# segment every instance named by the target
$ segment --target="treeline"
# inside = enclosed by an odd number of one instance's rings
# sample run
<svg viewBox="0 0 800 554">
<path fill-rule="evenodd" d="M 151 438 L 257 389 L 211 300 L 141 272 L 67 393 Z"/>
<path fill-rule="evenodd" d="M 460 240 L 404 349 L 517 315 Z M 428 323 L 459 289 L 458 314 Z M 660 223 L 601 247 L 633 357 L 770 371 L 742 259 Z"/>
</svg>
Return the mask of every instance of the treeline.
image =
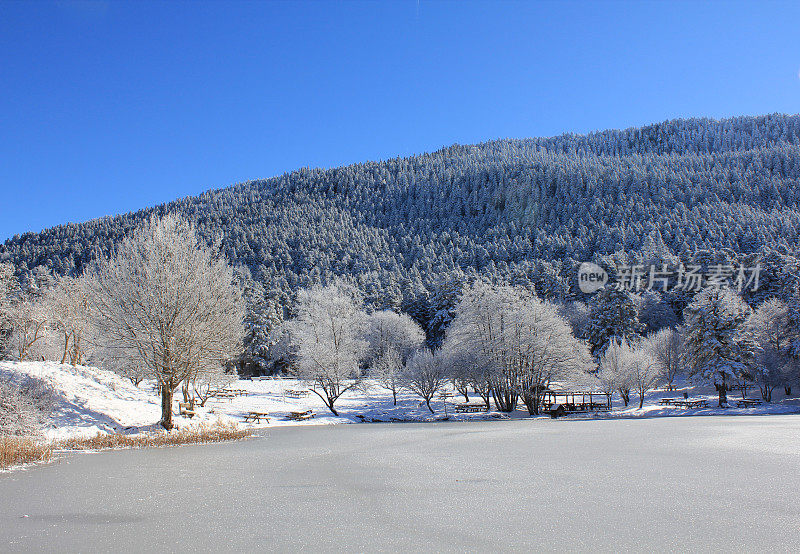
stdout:
<svg viewBox="0 0 800 554">
<path fill-rule="evenodd" d="M 594 261 L 612 271 L 617 264 L 677 262 L 752 266 L 760 258 L 764 267 L 762 286 L 744 299 L 755 307 L 770 296 L 783 296 L 795 286 L 798 264 L 800 149 L 800 116 L 772 115 L 718 120 L 705 119 L 677 120 L 642 128 L 535 139 L 494 141 L 470 146 L 453 146 L 433 153 L 326 170 L 306 168 L 273 178 L 245 183 L 134 213 L 15 236 L 0 247 L 0 262 L 10 262 L 23 287 L 33 289 L 52 275 L 80 275 L 92 261 L 112 254 L 117 244 L 154 214 L 179 213 L 193 224 L 202 242 L 216 246 L 237 268 L 248 298 L 248 351 L 253 361 L 265 366 L 268 330 L 294 313 L 297 291 L 345 277 L 363 294 L 368 309 L 405 311 L 424 328 L 429 345 L 441 345 L 462 288 L 479 279 L 523 288 L 545 299 L 562 302 L 587 300 L 576 286 L 575 272 L 581 261 Z M 691 299 L 684 294 L 659 294 L 647 301 L 670 311 L 678 320 Z"/>
</svg>

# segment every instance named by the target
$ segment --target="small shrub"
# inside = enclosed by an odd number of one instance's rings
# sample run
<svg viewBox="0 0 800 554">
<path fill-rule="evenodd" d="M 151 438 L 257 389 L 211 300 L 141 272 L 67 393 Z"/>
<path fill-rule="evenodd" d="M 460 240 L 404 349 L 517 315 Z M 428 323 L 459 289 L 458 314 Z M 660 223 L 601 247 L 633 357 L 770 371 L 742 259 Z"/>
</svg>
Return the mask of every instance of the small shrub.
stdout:
<svg viewBox="0 0 800 554">
<path fill-rule="evenodd" d="M 65 439 L 56 444 L 58 448 L 77 450 L 96 450 L 118 448 L 139 448 L 208 443 L 236 440 L 249 436 L 253 432 L 248 429 L 243 429 L 234 423 L 226 423 L 219 422 L 210 425 L 204 424 L 188 427 L 178 428 L 168 432 L 141 433 L 135 435 L 113 434 L 105 434 L 99 433 L 93 437 Z"/>
<path fill-rule="evenodd" d="M 51 459 L 54 446 L 50 443 L 38 441 L 32 437 L 0 436 L 0 469 L 6 469 L 12 466 L 28 463 L 46 462 Z"/>
</svg>

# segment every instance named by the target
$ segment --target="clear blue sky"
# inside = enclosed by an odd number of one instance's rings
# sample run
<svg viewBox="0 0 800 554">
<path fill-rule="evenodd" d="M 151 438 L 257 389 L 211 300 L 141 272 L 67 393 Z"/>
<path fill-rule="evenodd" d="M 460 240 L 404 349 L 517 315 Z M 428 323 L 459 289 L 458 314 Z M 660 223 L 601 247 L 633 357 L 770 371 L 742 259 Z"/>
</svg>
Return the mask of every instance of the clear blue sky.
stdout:
<svg viewBox="0 0 800 554">
<path fill-rule="evenodd" d="M 678 117 L 800 112 L 800 3 L 660 2 L 515 3 L 507 2 L 315 2 L 233 3 L 5 2 L 0 9 L 0 241 L 21 232 L 128 211 L 250 179 L 271 176 L 303 166 L 327 167 L 433 150 L 453 143 L 469 143 L 502 137 L 526 137 L 634 126 Z"/>
</svg>

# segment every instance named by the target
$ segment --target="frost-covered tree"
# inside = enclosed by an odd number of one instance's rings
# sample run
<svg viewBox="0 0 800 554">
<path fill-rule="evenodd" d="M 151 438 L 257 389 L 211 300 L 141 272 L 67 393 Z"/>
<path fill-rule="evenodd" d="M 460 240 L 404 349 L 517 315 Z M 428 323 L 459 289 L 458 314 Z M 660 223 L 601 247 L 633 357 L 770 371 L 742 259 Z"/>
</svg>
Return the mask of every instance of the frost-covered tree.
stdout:
<svg viewBox="0 0 800 554">
<path fill-rule="evenodd" d="M 499 410 L 510 411 L 515 409 L 516 399 L 521 398 L 532 415 L 538 413 L 544 391 L 555 381 L 568 381 L 578 375 L 582 375 L 592 364 L 586 346 L 574 337 L 571 328 L 553 304 L 542 301 L 526 290 L 507 286 L 494 286 L 484 282 L 478 282 L 465 291 L 456 309 L 456 318 L 452 324 L 447 342 L 449 350 L 460 347 L 483 366 L 490 367 L 490 384 Z"/>
<path fill-rule="evenodd" d="M 661 378 L 662 373 L 659 364 L 653 356 L 650 348 L 646 341 L 642 340 L 633 345 L 622 344 L 622 355 L 625 372 L 629 377 L 639 397 L 639 409 L 642 409 L 645 396 L 648 392 L 654 388 Z"/>
<path fill-rule="evenodd" d="M 12 305 L 10 313 L 10 324 L 11 328 L 8 347 L 16 360 L 23 361 L 33 359 L 35 354 L 35 348 L 43 343 L 47 335 L 47 311 L 40 298 L 27 297 L 16 301 Z"/>
<path fill-rule="evenodd" d="M 50 416 L 55 400 L 55 391 L 44 381 L 30 377 L 22 378 L 0 374 L 0 436 L 7 435 L 38 435 L 41 431 L 41 426 Z"/>
<path fill-rule="evenodd" d="M 409 390 L 423 399 L 430 412 L 434 413 L 431 402 L 435 395 L 446 387 L 448 380 L 448 371 L 442 356 L 424 347 L 413 355 L 409 360 L 404 373 L 404 386 Z"/>
<path fill-rule="evenodd" d="M 364 337 L 368 345 L 367 356 L 367 362 L 377 359 L 389 348 L 393 348 L 400 357 L 401 363 L 405 363 L 412 354 L 424 345 L 425 337 L 424 331 L 409 315 L 387 310 L 372 313 L 366 319 Z"/>
<path fill-rule="evenodd" d="M 161 425 L 166 429 L 173 428 L 172 413 L 173 394 L 180 384 L 204 372 L 213 371 L 241 352 L 244 310 L 239 288 L 234 285 L 233 271 L 225 259 L 199 242 L 194 229 L 180 217 L 168 215 L 160 219 L 154 217 L 120 244 L 115 256 L 101 260 L 91 272 L 89 279 L 94 316 L 100 344 L 109 357 L 124 360 L 137 359 L 157 383 L 160 391 L 162 411 Z"/>
<path fill-rule="evenodd" d="M 291 372 L 299 378 L 308 381 L 313 392 L 318 395 L 333 414 L 339 415 L 334 406 L 337 399 L 347 391 L 359 385 L 362 375 L 359 365 L 366 352 L 367 344 L 363 337 L 367 314 L 363 311 L 361 297 L 356 289 L 341 282 L 326 286 L 317 286 L 301 291 L 298 296 L 296 317 L 287 323 L 296 360 Z"/>
<path fill-rule="evenodd" d="M 201 407 L 205 406 L 208 400 L 213 397 L 220 391 L 231 385 L 237 378 L 236 374 L 221 366 L 217 366 L 206 371 L 197 373 L 190 381 L 191 393 L 192 402 L 197 401 Z"/>
<path fill-rule="evenodd" d="M 660 372 L 660 377 L 667 385 L 669 389 L 673 389 L 675 379 L 685 371 L 685 357 L 683 331 L 682 327 L 676 328 L 664 328 L 647 336 L 647 344 Z"/>
<path fill-rule="evenodd" d="M 572 328 L 573 334 L 577 337 L 586 337 L 586 330 L 589 320 L 589 309 L 587 304 L 579 300 L 570 302 L 559 304 L 559 310 L 562 316 L 568 321 Z"/>
<path fill-rule="evenodd" d="M 0 360 L 7 354 L 7 342 L 12 331 L 12 298 L 19 285 L 15 277 L 14 266 L 9 263 L 0 263 Z"/>
<path fill-rule="evenodd" d="M 591 347 L 592 354 L 596 356 L 601 355 L 610 342 L 632 341 L 637 339 L 642 328 L 639 319 L 639 308 L 637 300 L 629 291 L 615 287 L 607 286 L 599 291 L 590 301 L 589 305 L 590 311 L 586 328 L 586 337 Z"/>
<path fill-rule="evenodd" d="M 627 355 L 630 350 L 626 342 L 619 343 L 614 341 L 610 342 L 600 358 L 597 377 L 604 392 L 610 401 L 612 395 L 614 391 L 619 393 L 626 408 L 630 402 L 630 395 L 634 385 L 634 381 L 630 371 L 630 367 L 626 362 Z"/>
<path fill-rule="evenodd" d="M 44 304 L 47 311 L 50 332 L 58 334 L 59 342 L 63 347 L 59 362 L 63 364 L 68 362 L 73 365 L 83 364 L 92 339 L 89 335 L 92 329 L 92 323 L 90 311 L 91 304 L 89 287 L 85 279 L 66 276 L 57 279 L 55 285 L 45 293 Z"/>
<path fill-rule="evenodd" d="M 759 346 L 752 372 L 753 376 L 759 387 L 764 401 L 770 402 L 775 388 L 790 382 L 794 361 L 791 355 L 791 348 L 792 338 L 790 321 L 789 306 L 783 301 L 776 298 L 770 298 L 763 302 L 752 314 L 749 321 L 749 326 Z"/>
<path fill-rule="evenodd" d="M 665 328 L 670 328 L 675 326 L 678 322 L 678 317 L 673 309 L 662 294 L 650 290 L 645 292 L 637 299 L 639 304 L 639 320 L 642 326 L 642 332 L 649 334 Z"/>
<path fill-rule="evenodd" d="M 377 381 L 380 386 L 392 393 L 393 400 L 393 404 L 397 406 L 397 396 L 404 384 L 404 379 L 403 377 L 405 369 L 403 361 L 399 351 L 395 347 L 391 345 L 381 351 L 377 357 L 373 359 L 372 368 L 370 372 L 370 377 Z"/>
<path fill-rule="evenodd" d="M 689 372 L 691 376 L 713 382 L 719 393 L 719 407 L 727 406 L 726 385 L 746 375 L 752 366 L 757 344 L 751 330 L 747 324 L 751 311 L 745 302 L 733 290 L 722 288 L 708 288 L 698 293 L 692 302 L 684 311 L 686 331 L 685 343 Z"/>
</svg>

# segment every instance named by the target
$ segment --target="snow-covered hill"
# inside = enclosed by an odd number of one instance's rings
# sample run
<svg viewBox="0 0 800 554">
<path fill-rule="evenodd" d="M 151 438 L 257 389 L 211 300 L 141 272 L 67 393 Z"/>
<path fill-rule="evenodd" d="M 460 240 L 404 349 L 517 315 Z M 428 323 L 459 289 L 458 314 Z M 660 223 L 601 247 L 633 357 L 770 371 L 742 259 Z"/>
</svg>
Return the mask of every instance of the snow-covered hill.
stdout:
<svg viewBox="0 0 800 554">
<path fill-rule="evenodd" d="M 56 392 L 55 405 L 48 424 L 44 430 L 46 437 L 55 439 L 76 436 L 87 436 L 99 433 L 133 433 L 157 429 L 160 416 L 160 400 L 152 385 L 145 382 L 138 387 L 110 371 L 92 367 L 63 365 L 52 362 L 0 362 L 0 380 L 18 380 L 28 376 L 46 381 Z M 332 416 L 320 399 L 312 394 L 302 398 L 293 398 L 287 395 L 287 391 L 306 388 L 298 381 L 293 379 L 271 379 L 258 381 L 238 381 L 234 386 L 248 391 L 248 395 L 230 399 L 210 399 L 204 407 L 198 407 L 192 419 L 175 415 L 176 426 L 196 425 L 202 422 L 231 421 L 244 425 L 244 417 L 251 411 L 270 413 L 270 423 L 263 422 L 254 426 L 298 425 L 347 423 L 375 420 L 387 421 L 398 420 L 426 421 L 445 414 L 439 401 L 435 417 L 412 395 L 400 394 L 398 406 L 393 406 L 389 393 L 376 388 L 366 391 L 354 391 L 339 399 L 340 417 Z M 313 409 L 316 416 L 300 423 L 287 418 L 290 411 L 303 411 Z M 485 414 L 460 414 L 458 418 L 484 418 L 492 416 Z"/>
</svg>

